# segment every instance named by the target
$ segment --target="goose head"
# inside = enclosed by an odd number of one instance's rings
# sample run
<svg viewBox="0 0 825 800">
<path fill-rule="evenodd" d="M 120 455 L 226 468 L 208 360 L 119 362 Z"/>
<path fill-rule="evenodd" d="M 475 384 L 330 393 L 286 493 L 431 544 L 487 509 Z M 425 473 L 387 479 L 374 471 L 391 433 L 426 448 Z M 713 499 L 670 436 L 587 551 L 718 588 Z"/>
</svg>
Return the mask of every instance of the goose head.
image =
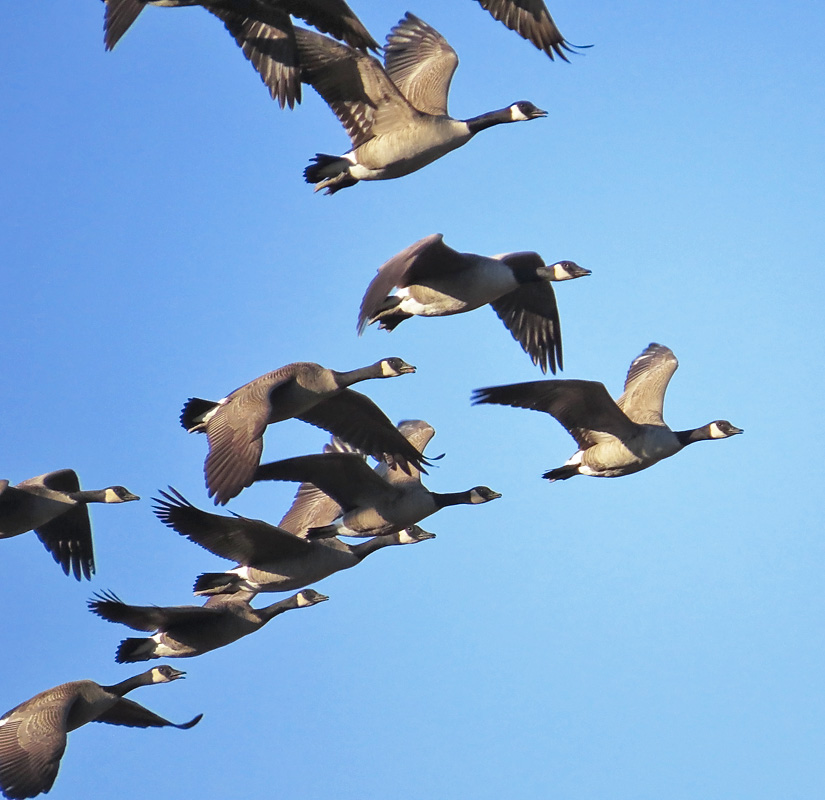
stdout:
<svg viewBox="0 0 825 800">
<path fill-rule="evenodd" d="M 124 486 L 112 486 L 104 489 L 104 502 L 109 503 L 119 503 L 131 501 L 136 501 L 140 499 L 140 497 L 131 493 Z"/>
<path fill-rule="evenodd" d="M 381 373 L 381 377 L 393 377 L 416 372 L 416 367 L 410 365 L 401 359 L 396 357 L 390 357 L 379 362 Z"/>
<path fill-rule="evenodd" d="M 298 607 L 303 607 L 310 606 L 327 600 L 330 598 L 312 589 L 305 589 L 298 593 L 297 599 Z"/>
<path fill-rule="evenodd" d="M 531 101 L 520 101 L 513 104 L 508 108 L 510 115 L 511 121 L 526 121 L 547 116 L 548 112 L 536 107 Z"/>
<path fill-rule="evenodd" d="M 501 497 L 501 494 L 485 486 L 477 486 L 470 490 L 470 503 L 475 504 L 485 503 Z"/>
</svg>

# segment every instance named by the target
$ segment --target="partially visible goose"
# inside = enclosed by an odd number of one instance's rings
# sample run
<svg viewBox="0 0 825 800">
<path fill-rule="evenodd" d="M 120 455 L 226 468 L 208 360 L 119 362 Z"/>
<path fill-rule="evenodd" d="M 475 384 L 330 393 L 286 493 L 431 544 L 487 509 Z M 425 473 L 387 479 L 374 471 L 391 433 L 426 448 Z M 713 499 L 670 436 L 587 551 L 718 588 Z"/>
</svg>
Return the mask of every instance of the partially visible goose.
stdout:
<svg viewBox="0 0 825 800">
<path fill-rule="evenodd" d="M 349 545 L 336 538 L 312 541 L 262 521 L 239 516 L 227 517 L 203 511 L 195 507 L 172 488 L 173 495 L 162 491 L 163 500 L 156 500 L 155 512 L 159 519 L 179 533 L 218 556 L 238 562 L 238 567 L 223 573 L 204 573 L 197 578 L 193 589 L 196 595 L 234 593 L 239 591 L 266 592 L 295 591 L 339 571 L 355 566 L 372 553 L 387 546 L 416 543 L 435 536 L 415 526 L 400 532 L 374 538 L 357 545 Z"/>
<path fill-rule="evenodd" d="M 478 132 L 497 124 L 531 120 L 546 116 L 545 112 L 526 100 L 464 121 L 448 116 L 447 105 L 449 86 L 458 63 L 456 52 L 435 29 L 408 12 L 391 31 L 384 49 L 384 68 L 374 57 L 318 34 L 298 28 L 296 38 L 301 66 L 302 81 L 313 86 L 328 104 L 346 130 L 353 148 L 341 157 L 318 153 L 304 173 L 306 181 L 331 194 L 363 180 L 382 180 L 401 177 L 417 170 L 466 143 Z"/>
<path fill-rule="evenodd" d="M 191 728 L 201 720 L 202 714 L 183 724 L 175 724 L 123 696 L 137 687 L 170 682 L 182 677 L 186 674 L 167 665 L 162 665 L 113 685 L 105 686 L 90 680 L 82 680 L 65 683 L 40 693 L 6 713 L 0 720 L 0 789 L 7 798 L 29 798 L 50 790 L 56 778 L 67 740 L 67 733 L 93 721 L 140 728 L 169 726 L 181 729 Z"/>
<path fill-rule="evenodd" d="M 119 663 L 143 661 L 158 658 L 193 657 L 227 645 L 260 629 L 276 616 L 292 609 L 309 607 L 330 598 L 311 589 L 306 589 L 286 599 L 259 609 L 252 608 L 249 601 L 255 593 L 247 592 L 209 597 L 204 606 L 182 606 L 168 607 L 127 605 L 112 593 L 97 594 L 88 604 L 91 611 L 111 622 L 122 623 L 136 630 L 155 632 L 151 638 L 127 638 L 122 641 L 117 650 L 115 660 Z"/>
<path fill-rule="evenodd" d="M 486 486 L 477 486 L 466 491 L 451 493 L 438 493 L 428 490 L 421 482 L 419 474 L 409 475 L 397 467 L 385 469 L 383 476 L 368 466 L 361 454 L 342 452 L 326 452 L 321 454 L 306 455 L 261 465 L 255 473 L 255 480 L 288 480 L 313 484 L 336 502 L 340 508 L 338 516 L 331 524 L 307 530 L 308 538 L 318 538 L 331 536 L 370 537 L 392 533 L 411 526 L 447 506 L 463 504 L 482 504 L 502 496 Z M 425 421 L 414 421 L 434 432 Z"/>
<path fill-rule="evenodd" d="M 476 0 L 485 9 L 496 19 L 544 52 L 553 60 L 554 53 L 564 60 L 569 61 L 564 51 L 575 52 L 585 46 L 573 45 L 566 41 L 555 23 L 543 0 Z"/>
<path fill-rule="evenodd" d="M 281 107 L 292 107 L 301 100 L 300 70 L 293 26 L 290 15 L 298 17 L 319 30 L 345 41 L 353 48 L 379 50 L 379 46 L 344 0 L 105 0 L 104 41 L 106 50 L 111 50 L 135 20 L 146 5 L 169 7 L 184 7 L 200 5 L 222 20 Z"/>
<path fill-rule="evenodd" d="M 401 434 L 373 401 L 348 387 L 362 380 L 393 377 L 415 372 L 415 368 L 398 358 L 387 358 L 366 367 L 345 372 L 338 372 L 311 362 L 292 363 L 259 377 L 239 388 L 218 402 L 192 398 L 183 406 L 180 421 L 187 432 L 207 433 L 210 448 L 204 467 L 207 487 L 216 504 L 225 504 L 251 484 L 262 453 L 264 431 L 268 425 L 292 418 L 297 418 L 331 432 L 359 449 L 379 457 L 386 453 L 403 464 L 421 465 L 423 457 Z"/>
<path fill-rule="evenodd" d="M 575 439 L 580 449 L 562 466 L 544 473 L 543 477 L 551 481 L 567 479 L 578 474 L 599 477 L 619 477 L 642 470 L 698 441 L 725 438 L 744 432 L 725 420 L 717 420 L 699 428 L 673 432 L 663 421 L 663 406 L 666 389 L 679 363 L 670 348 L 652 342 L 630 365 L 624 387 L 624 393 L 617 402 L 612 399 L 602 383 L 582 380 L 548 380 L 477 389 L 472 402 L 508 405 L 546 412 L 555 417 Z"/>
<path fill-rule="evenodd" d="M 555 295 L 550 282 L 575 279 L 592 273 L 571 261 L 561 261 L 547 266 L 536 252 L 507 253 L 490 257 L 455 251 L 444 243 L 442 234 L 432 234 L 407 247 L 381 266 L 364 294 L 358 318 L 358 333 L 362 333 L 368 324 L 379 322 L 381 329 L 392 330 L 403 321 L 413 316 L 435 317 L 459 314 L 490 304 L 512 335 L 542 372 L 563 368 L 561 330 Z M 393 295 L 388 295 L 395 286 L 399 290 Z"/>
<path fill-rule="evenodd" d="M 67 576 L 71 570 L 77 580 L 83 577 L 90 579 L 95 570 L 92 534 L 87 504 L 92 502 L 105 503 L 121 503 L 140 499 L 122 486 L 111 486 L 104 489 L 81 491 L 78 476 L 74 470 L 64 469 L 46 473 L 10 487 L 8 480 L 0 480 L 0 539 L 12 537 L 33 530 Z"/>
</svg>

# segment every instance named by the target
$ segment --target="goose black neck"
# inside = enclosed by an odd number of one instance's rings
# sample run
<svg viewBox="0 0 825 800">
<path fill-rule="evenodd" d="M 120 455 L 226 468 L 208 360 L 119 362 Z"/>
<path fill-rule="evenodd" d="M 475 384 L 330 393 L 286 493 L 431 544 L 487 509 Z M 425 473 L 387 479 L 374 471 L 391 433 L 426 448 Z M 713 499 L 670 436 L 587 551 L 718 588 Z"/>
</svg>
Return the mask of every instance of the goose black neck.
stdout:
<svg viewBox="0 0 825 800">
<path fill-rule="evenodd" d="M 488 112 L 479 116 L 463 120 L 469 129 L 471 135 L 474 135 L 480 131 L 499 124 L 513 122 L 511 112 L 509 107 L 494 111 Z"/>
<path fill-rule="evenodd" d="M 379 363 L 345 372 L 334 372 L 337 385 L 341 387 L 346 387 L 358 382 L 369 379 L 379 377 L 383 377 L 380 362 Z"/>
<path fill-rule="evenodd" d="M 681 446 L 684 447 L 694 442 L 706 440 L 712 438 L 710 432 L 710 426 L 705 426 L 700 428 L 674 432 Z"/>
<path fill-rule="evenodd" d="M 449 506 L 461 504 L 467 504 L 471 502 L 469 492 L 444 493 L 436 493 L 432 492 L 431 494 L 438 508 L 443 508 Z"/>
<path fill-rule="evenodd" d="M 79 503 L 100 502 L 105 502 L 106 489 L 102 489 L 100 490 L 85 490 L 69 493 L 67 493 L 71 499 Z"/>
<path fill-rule="evenodd" d="M 284 612 L 298 607 L 298 595 L 296 594 L 286 599 L 269 605 L 257 610 L 257 615 L 265 622 Z"/>
<path fill-rule="evenodd" d="M 144 685 L 148 685 L 152 683 L 152 670 L 133 676 L 119 683 L 108 686 L 102 686 L 101 688 L 110 693 L 121 697 L 134 689 Z"/>
<path fill-rule="evenodd" d="M 365 542 L 350 546 L 350 552 L 360 561 L 368 555 L 384 547 L 393 545 L 400 544 L 400 533 L 389 534 L 376 536 L 370 539 Z"/>
</svg>

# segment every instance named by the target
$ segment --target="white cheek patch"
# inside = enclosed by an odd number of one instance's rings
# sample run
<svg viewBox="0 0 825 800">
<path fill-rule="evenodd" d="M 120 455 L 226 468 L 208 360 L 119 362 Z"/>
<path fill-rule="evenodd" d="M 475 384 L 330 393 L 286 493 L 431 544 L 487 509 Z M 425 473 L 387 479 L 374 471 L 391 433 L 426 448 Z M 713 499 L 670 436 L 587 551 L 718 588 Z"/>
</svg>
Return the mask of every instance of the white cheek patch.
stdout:
<svg viewBox="0 0 825 800">
<path fill-rule="evenodd" d="M 306 607 L 312 604 L 308 601 L 303 593 L 298 593 L 297 603 L 298 607 Z"/>
<path fill-rule="evenodd" d="M 510 113 L 512 121 L 526 121 L 531 119 L 521 111 L 517 105 L 510 106 Z"/>
<path fill-rule="evenodd" d="M 727 434 L 720 429 L 716 422 L 712 422 L 710 426 L 710 432 L 711 438 L 716 439 L 723 438 L 727 438 Z"/>
</svg>

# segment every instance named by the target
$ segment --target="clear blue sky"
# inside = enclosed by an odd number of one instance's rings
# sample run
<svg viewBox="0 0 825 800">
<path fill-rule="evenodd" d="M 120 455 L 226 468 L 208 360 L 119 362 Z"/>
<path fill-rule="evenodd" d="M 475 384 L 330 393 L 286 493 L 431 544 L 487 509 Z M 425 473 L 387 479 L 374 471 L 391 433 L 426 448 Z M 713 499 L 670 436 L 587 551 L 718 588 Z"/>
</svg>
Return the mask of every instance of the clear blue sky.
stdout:
<svg viewBox="0 0 825 800">
<path fill-rule="evenodd" d="M 152 516 L 149 498 L 168 483 L 208 509 L 201 471 L 207 443 L 178 427 L 179 408 L 189 395 L 217 398 L 266 371 L 299 359 L 347 370 L 395 354 L 418 366 L 418 374 L 363 386 L 392 419 L 424 418 L 438 430 L 431 452 L 447 454 L 426 481 L 437 492 L 487 484 L 504 495 L 489 506 L 448 509 L 424 524 L 438 539 L 377 554 L 358 568 L 315 585 L 331 602 L 282 616 L 256 635 L 197 659 L 175 661 L 188 680 L 132 696 L 178 722 L 204 711 L 203 723 L 191 731 L 138 731 L 91 725 L 71 735 L 54 798 L 255 796 L 336 798 L 563 798 L 567 800 L 820 799 L 825 791 L 822 468 L 817 449 L 822 410 L 825 90 L 825 5 L 811 0 L 676 3 L 553 0 L 551 12 L 570 41 L 595 46 L 569 64 L 551 62 L 468 0 L 422 0 L 415 6 L 353 0 L 354 9 L 379 41 L 408 8 L 440 30 L 460 54 L 449 110 L 463 118 L 525 98 L 550 111 L 548 119 L 493 129 L 412 177 L 355 186 L 329 198 L 313 194 L 301 173 L 312 154 L 347 150 L 344 130 L 310 88 L 297 111 L 281 112 L 219 22 L 201 9 L 147 9 L 112 54 L 102 50 L 102 2 L 75 3 L 12 3 L 0 10 L 3 301 L 2 476 L 16 482 L 52 469 L 74 467 L 88 489 L 124 483 L 142 502 L 92 509 L 98 572 L 91 584 L 66 579 L 32 534 L 0 542 L 4 568 L 0 713 L 55 683 L 86 677 L 111 684 L 142 668 L 114 664 L 114 648 L 129 631 L 90 615 L 84 603 L 94 590 L 111 589 L 131 603 L 186 604 L 196 574 L 232 566 L 175 535 Z M 677 429 L 727 417 L 747 433 L 730 441 L 702 443 L 644 473 L 616 480 L 577 479 L 550 485 L 539 476 L 571 455 L 575 443 L 551 417 L 516 409 L 469 406 L 472 388 L 541 378 L 490 309 L 443 320 L 412 319 L 393 333 L 354 331 L 361 295 L 380 264 L 407 244 L 437 231 L 456 249 L 490 254 L 526 249 L 591 268 L 592 277 L 557 286 L 568 377 L 601 380 L 617 394 L 631 360 L 652 340 L 671 346 L 682 363 L 670 386 L 664 417 Z M 268 430 L 266 460 L 320 450 L 326 434 L 296 421 Z M 248 488 L 228 508 L 277 523 L 290 502 L 294 485 Z"/>
</svg>

